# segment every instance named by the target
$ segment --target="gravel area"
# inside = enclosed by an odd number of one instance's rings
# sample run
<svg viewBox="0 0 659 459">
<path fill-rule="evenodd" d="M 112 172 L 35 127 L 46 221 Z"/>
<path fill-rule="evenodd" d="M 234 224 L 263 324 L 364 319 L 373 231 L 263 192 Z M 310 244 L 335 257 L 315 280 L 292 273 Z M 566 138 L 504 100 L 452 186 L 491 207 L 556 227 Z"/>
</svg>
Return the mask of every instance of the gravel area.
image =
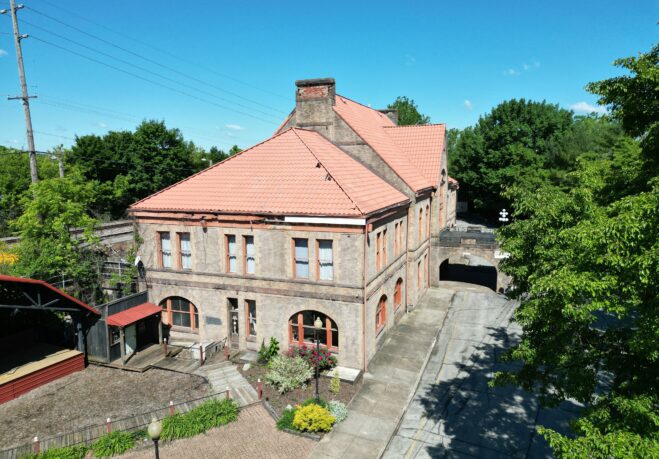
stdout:
<svg viewBox="0 0 659 459">
<path fill-rule="evenodd" d="M 0 405 L 0 449 L 8 448 L 29 442 L 36 435 L 43 438 L 69 432 L 92 425 L 102 424 L 107 417 L 118 419 L 168 406 L 170 400 L 177 402 L 201 397 L 210 393 L 210 389 L 204 378 L 198 376 L 154 369 L 140 373 L 91 365 L 83 371 L 72 374 L 36 389 L 16 399 Z"/>
<path fill-rule="evenodd" d="M 204 459 L 233 458 L 248 459 L 252 458 L 293 459 L 307 458 L 316 444 L 314 440 L 282 432 L 276 429 L 275 422 L 261 404 L 254 404 L 241 410 L 237 421 L 189 439 L 178 440 L 160 445 L 160 459 L 187 458 Z M 124 459 L 153 459 L 154 455 L 153 445 L 148 445 L 139 449 L 118 457 Z"/>
</svg>

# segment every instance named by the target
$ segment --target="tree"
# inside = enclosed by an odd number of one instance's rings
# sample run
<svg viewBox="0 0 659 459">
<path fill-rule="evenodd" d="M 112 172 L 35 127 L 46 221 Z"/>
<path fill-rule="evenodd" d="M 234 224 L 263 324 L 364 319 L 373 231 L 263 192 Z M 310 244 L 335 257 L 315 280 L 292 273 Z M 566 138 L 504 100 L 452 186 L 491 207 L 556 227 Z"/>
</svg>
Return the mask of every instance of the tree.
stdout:
<svg viewBox="0 0 659 459">
<path fill-rule="evenodd" d="M 451 154 L 452 175 L 460 181 L 462 194 L 472 203 L 475 210 L 486 215 L 495 215 L 501 208 L 510 206 L 510 200 L 502 193 L 508 188 L 514 186 L 532 190 L 548 182 L 563 187 L 570 186 L 566 173 L 576 170 L 577 158 L 585 154 L 597 157 L 610 157 L 612 145 L 623 135 L 619 125 L 605 118 L 589 117 L 573 117 L 572 112 L 560 108 L 555 104 L 522 100 L 504 101 L 485 116 L 480 118 L 477 124 L 460 132 L 454 142 Z"/>
<path fill-rule="evenodd" d="M 656 457 L 659 453 L 659 298 L 656 281 L 659 277 L 659 171 L 656 165 L 658 115 L 635 105 L 652 106 L 658 97 L 656 48 L 634 60 L 620 60 L 630 65 L 631 75 L 591 84 L 589 88 L 600 95 L 602 101 L 612 106 L 612 116 L 618 119 L 627 133 L 637 138 L 618 139 L 612 147 L 610 157 L 580 157 L 576 171 L 568 174 L 574 185 L 566 190 L 547 182 L 536 191 L 518 187 L 507 192 L 513 203 L 513 222 L 499 231 L 502 247 L 512 255 L 501 263 L 501 268 L 513 278 L 511 295 L 522 299 L 514 318 L 523 328 L 521 340 L 504 358 L 523 362 L 519 370 L 497 373 L 494 382 L 500 384 L 512 383 L 539 394 L 543 403 L 554 405 L 572 397 L 587 406 L 572 425 L 576 438 L 569 438 L 547 428 L 539 429 L 558 457 Z M 649 62 L 655 65 L 635 65 L 639 62 Z M 654 77 L 655 85 L 644 84 Z"/>
<path fill-rule="evenodd" d="M 430 121 L 430 117 L 422 114 L 418 111 L 418 108 L 414 101 L 404 96 L 399 96 L 393 103 L 388 105 L 388 109 L 396 109 L 398 116 L 398 125 L 415 125 L 428 124 Z"/>
<path fill-rule="evenodd" d="M 4 164 L 0 169 L 0 237 L 10 236 L 9 222 L 19 216 L 22 212 L 21 199 L 30 186 L 29 158 L 26 152 L 21 151 L 0 146 L 0 160 Z M 57 176 L 57 164 L 47 156 L 38 155 L 37 161 L 40 177 L 45 179 Z"/>
<path fill-rule="evenodd" d="M 67 163 L 79 166 L 86 179 L 96 181 L 98 194 L 93 209 L 96 215 L 112 218 L 122 217 L 129 205 L 198 171 L 203 165 L 200 160 L 195 164 L 196 147 L 190 142 L 186 142 L 178 129 L 168 129 L 162 121 L 143 121 L 135 131 L 110 132 L 102 137 L 91 135 L 77 137 L 75 144 L 66 156 Z"/>
<path fill-rule="evenodd" d="M 97 239 L 93 232 L 96 220 L 87 213 L 96 193 L 93 182 L 85 182 L 80 175 L 74 174 L 61 178 L 44 179 L 30 186 L 29 192 L 24 195 L 21 202 L 24 212 L 18 218 L 11 222 L 11 227 L 21 238 L 15 251 L 18 256 L 17 262 L 10 267 L 10 272 L 15 275 L 51 281 L 58 279 L 65 281 L 65 288 L 84 301 L 94 301 L 99 292 L 96 288 L 98 281 L 97 257 L 95 251 Z M 77 235 L 70 234 L 72 229 L 80 229 L 81 233 Z"/>
</svg>

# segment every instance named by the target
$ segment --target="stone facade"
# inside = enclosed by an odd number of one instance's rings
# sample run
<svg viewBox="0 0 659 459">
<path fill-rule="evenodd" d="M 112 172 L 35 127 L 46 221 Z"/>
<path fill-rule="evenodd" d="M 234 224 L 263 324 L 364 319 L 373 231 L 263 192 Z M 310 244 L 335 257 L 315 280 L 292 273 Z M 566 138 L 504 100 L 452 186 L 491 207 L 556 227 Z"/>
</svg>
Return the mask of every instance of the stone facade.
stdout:
<svg viewBox="0 0 659 459">
<path fill-rule="evenodd" d="M 194 304 L 198 312 L 198 321 L 195 328 L 171 326 L 171 338 L 197 342 L 222 340 L 230 336 L 235 324 L 230 309 L 230 301 L 238 302 L 236 346 L 244 350 L 258 350 L 262 342 L 275 336 L 284 350 L 292 338 L 289 322 L 300 311 L 317 311 L 332 319 L 338 328 L 339 342 L 335 349 L 340 365 L 364 370 L 397 319 L 416 304 L 432 282 L 435 271 L 432 242 L 455 217 L 455 199 L 449 194 L 447 173 L 443 170 L 436 188 L 416 193 L 402 179 L 332 108 L 336 98 L 333 79 L 298 81 L 296 96 L 296 108 L 280 130 L 290 127 L 314 129 L 348 154 L 409 198 L 409 203 L 371 215 L 361 220 L 318 218 L 292 222 L 284 216 L 173 213 L 163 214 L 133 211 L 143 242 L 138 252 L 145 266 L 150 301 L 162 305 L 167 298 L 182 297 Z M 332 241 L 333 280 L 318 279 L 318 240 Z M 295 278 L 294 242 L 295 238 L 308 240 L 309 279 Z M 191 269 L 181 269 L 179 234 L 190 234 Z M 162 268 L 160 233 L 170 233 L 172 267 Z M 237 272 L 228 272 L 227 236 L 236 236 Z M 253 237 L 255 268 L 253 273 L 245 273 L 245 237 Z M 256 301 L 256 323 L 254 336 L 248 334 L 247 300 Z M 386 311 L 383 327 L 376 323 L 377 305 L 386 296 Z M 400 305 L 394 305 L 396 286 L 400 279 L 402 283 Z M 446 165 L 445 148 L 441 164 Z M 396 113 L 386 113 L 392 120 Z"/>
</svg>

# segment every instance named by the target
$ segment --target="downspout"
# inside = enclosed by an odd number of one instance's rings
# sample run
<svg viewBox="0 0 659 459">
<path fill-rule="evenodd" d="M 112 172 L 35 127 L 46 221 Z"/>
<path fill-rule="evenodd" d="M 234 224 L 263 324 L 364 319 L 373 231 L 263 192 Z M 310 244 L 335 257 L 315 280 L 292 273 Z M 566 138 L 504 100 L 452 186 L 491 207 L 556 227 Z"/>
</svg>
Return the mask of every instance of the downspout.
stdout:
<svg viewBox="0 0 659 459">
<path fill-rule="evenodd" d="M 362 329 L 363 335 L 362 340 L 363 362 L 364 374 L 367 370 L 366 347 L 366 306 L 367 300 L 366 296 L 367 268 L 367 248 L 368 230 L 369 224 L 365 223 L 364 227 L 364 231 L 363 270 L 363 297 L 362 320 Z"/>
<path fill-rule="evenodd" d="M 405 279 L 406 277 L 405 286 L 405 308 L 406 314 L 408 313 L 409 297 L 409 272 L 408 274 L 409 268 L 409 230 L 410 212 L 410 208 L 408 205 L 408 209 L 406 223 L 406 235 L 405 242 L 406 240 L 405 261 L 406 259 L 405 266 Z"/>
</svg>

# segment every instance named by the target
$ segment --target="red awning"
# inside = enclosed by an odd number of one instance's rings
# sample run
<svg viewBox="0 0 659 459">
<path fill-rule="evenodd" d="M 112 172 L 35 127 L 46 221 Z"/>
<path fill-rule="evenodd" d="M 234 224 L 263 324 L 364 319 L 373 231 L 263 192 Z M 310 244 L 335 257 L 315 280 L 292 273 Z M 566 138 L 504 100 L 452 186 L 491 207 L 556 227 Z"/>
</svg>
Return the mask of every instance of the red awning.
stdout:
<svg viewBox="0 0 659 459">
<path fill-rule="evenodd" d="M 145 303 L 140 305 L 139 305 L 109 316 L 107 318 L 107 324 L 123 328 L 142 319 L 158 313 L 162 313 L 162 308 L 152 303 Z"/>
</svg>

